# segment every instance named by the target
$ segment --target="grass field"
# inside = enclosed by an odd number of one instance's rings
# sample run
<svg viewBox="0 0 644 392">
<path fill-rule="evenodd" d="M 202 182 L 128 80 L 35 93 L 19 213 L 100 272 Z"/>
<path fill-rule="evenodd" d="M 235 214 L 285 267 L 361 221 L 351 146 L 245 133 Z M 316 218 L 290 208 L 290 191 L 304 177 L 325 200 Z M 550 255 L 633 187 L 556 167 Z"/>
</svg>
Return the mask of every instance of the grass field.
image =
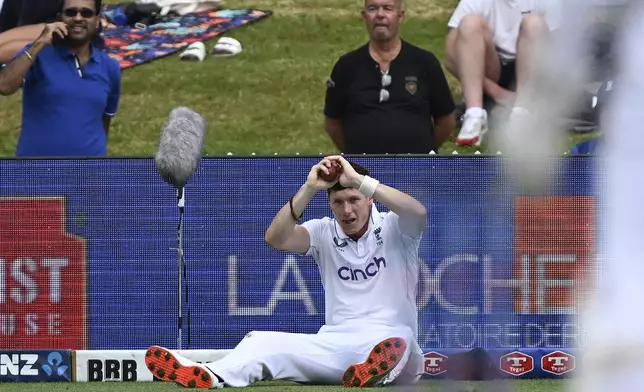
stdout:
<svg viewBox="0 0 644 392">
<path fill-rule="evenodd" d="M 274 15 L 254 24 L 230 31 L 228 35 L 240 40 L 245 50 L 241 55 L 226 59 L 207 58 L 203 63 L 183 63 L 176 55 L 123 71 L 120 109 L 112 127 L 109 143 L 109 155 L 153 155 L 158 141 L 160 129 L 169 112 L 176 106 L 186 105 L 203 114 L 209 122 L 209 132 L 205 144 L 206 155 L 251 154 L 336 153 L 335 149 L 323 129 L 322 113 L 326 80 L 335 61 L 342 54 L 366 42 L 367 35 L 359 13 L 361 0 L 342 1 L 338 0 L 226 0 L 223 8 L 251 8 L 272 10 Z M 407 17 L 401 28 L 403 38 L 433 52 L 442 60 L 446 22 L 458 0 L 416 0 L 407 2 Z M 21 96 L 18 92 L 13 96 L 0 98 L 0 156 L 13 156 L 20 128 L 21 114 Z M 454 136 L 443 147 L 441 153 L 451 153 L 455 148 L 461 153 L 473 153 L 475 149 L 455 147 Z M 569 134 L 569 145 L 588 137 Z M 460 96 L 457 82 L 449 77 L 455 96 Z M 209 50 L 214 44 L 214 39 L 206 43 Z"/>
<path fill-rule="evenodd" d="M 378 388 L 377 391 L 402 391 L 437 392 L 441 391 L 448 392 L 563 392 L 566 387 L 566 380 L 514 380 L 500 384 L 488 382 L 448 382 L 428 381 L 420 383 L 412 388 Z M 183 390 L 185 389 L 175 384 L 163 383 L 111 383 L 33 383 L 0 383 L 0 390 L 4 392 L 39 392 L 45 389 L 52 392 L 72 391 L 89 392 L 158 392 Z M 290 392 L 294 391 L 301 392 L 339 392 L 348 390 L 340 387 L 324 386 L 302 386 L 294 383 L 274 382 L 262 382 L 249 387 L 250 392 Z"/>
</svg>

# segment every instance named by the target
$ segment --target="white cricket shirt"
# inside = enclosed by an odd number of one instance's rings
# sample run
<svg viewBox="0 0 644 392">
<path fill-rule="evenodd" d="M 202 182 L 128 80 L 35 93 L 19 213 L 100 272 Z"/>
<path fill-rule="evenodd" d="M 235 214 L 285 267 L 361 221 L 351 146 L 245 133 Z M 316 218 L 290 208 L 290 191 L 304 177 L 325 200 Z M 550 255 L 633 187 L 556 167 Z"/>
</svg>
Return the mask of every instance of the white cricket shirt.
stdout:
<svg viewBox="0 0 644 392">
<path fill-rule="evenodd" d="M 460 0 L 448 23 L 449 28 L 457 28 L 462 18 L 467 14 L 476 13 L 483 16 L 492 32 L 492 38 L 498 52 L 503 59 L 512 60 L 516 57 L 516 48 L 520 25 L 524 16 L 536 13 L 543 15 L 551 31 L 561 27 L 561 3 L 556 0 Z"/>
<path fill-rule="evenodd" d="M 370 326 L 410 327 L 416 337 L 418 328 L 416 299 L 419 269 L 418 251 L 421 237 L 412 238 L 402 233 L 398 227 L 398 215 L 392 212 L 382 213 L 373 205 L 367 232 L 357 241 L 351 240 L 342 230 L 339 224 L 332 218 L 315 219 L 307 221 L 302 225 L 309 231 L 311 245 L 306 254 L 314 258 L 319 268 L 325 292 L 325 323 L 330 326 L 345 325 L 355 325 L 359 328 Z"/>
</svg>

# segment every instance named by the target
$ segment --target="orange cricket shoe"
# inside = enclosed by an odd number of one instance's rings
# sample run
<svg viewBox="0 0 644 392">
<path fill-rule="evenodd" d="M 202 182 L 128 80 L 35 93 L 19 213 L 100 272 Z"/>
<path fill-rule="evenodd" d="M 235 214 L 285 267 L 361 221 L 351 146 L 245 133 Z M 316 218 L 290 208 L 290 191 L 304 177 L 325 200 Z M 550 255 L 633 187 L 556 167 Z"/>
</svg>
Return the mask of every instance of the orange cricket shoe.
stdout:
<svg viewBox="0 0 644 392">
<path fill-rule="evenodd" d="M 167 349 L 157 346 L 152 346 L 146 351 L 145 362 L 147 367 L 154 376 L 160 380 L 174 382 L 188 388 L 197 388 L 206 389 L 223 387 L 223 384 L 219 383 L 215 376 L 214 381 L 212 373 L 203 366 L 198 363 L 172 353 Z"/>
<path fill-rule="evenodd" d="M 398 365 L 404 354 L 407 346 L 405 339 L 398 337 L 392 337 L 384 340 L 379 343 L 373 348 L 366 361 L 350 366 L 344 373 L 342 379 L 343 386 L 348 388 L 355 387 L 371 387 L 376 386 Z"/>
</svg>

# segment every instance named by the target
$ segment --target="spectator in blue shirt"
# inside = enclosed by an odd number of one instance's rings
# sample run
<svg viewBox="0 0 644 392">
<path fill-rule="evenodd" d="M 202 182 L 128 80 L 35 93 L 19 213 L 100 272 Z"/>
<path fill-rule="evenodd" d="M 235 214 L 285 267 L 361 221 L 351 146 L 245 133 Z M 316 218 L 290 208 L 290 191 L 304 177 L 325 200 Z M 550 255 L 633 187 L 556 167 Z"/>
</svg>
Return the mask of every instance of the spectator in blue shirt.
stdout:
<svg viewBox="0 0 644 392">
<path fill-rule="evenodd" d="M 0 70 L 0 95 L 13 95 L 22 85 L 23 99 L 22 128 L 16 152 L 17 156 L 59 157 L 64 156 L 105 156 L 107 152 L 107 136 L 112 118 L 117 112 L 120 95 L 120 65 L 92 43 L 99 26 L 100 0 L 62 0 L 58 21 L 45 25 L 40 37 L 21 50 L 7 66 Z"/>
</svg>

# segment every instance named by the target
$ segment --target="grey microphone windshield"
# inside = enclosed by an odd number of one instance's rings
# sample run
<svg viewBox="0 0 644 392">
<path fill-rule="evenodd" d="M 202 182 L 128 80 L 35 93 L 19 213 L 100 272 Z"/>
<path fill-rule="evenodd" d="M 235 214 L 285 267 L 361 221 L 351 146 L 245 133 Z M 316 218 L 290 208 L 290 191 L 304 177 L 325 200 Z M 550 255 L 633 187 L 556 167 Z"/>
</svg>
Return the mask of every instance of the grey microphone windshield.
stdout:
<svg viewBox="0 0 644 392">
<path fill-rule="evenodd" d="M 163 126 L 159 143 L 155 157 L 155 163 L 158 171 L 163 180 L 170 184 L 180 188 L 184 186 L 197 169 L 202 155 L 206 123 L 202 116 L 187 107 L 177 107 L 171 111 L 170 116 Z"/>
</svg>

